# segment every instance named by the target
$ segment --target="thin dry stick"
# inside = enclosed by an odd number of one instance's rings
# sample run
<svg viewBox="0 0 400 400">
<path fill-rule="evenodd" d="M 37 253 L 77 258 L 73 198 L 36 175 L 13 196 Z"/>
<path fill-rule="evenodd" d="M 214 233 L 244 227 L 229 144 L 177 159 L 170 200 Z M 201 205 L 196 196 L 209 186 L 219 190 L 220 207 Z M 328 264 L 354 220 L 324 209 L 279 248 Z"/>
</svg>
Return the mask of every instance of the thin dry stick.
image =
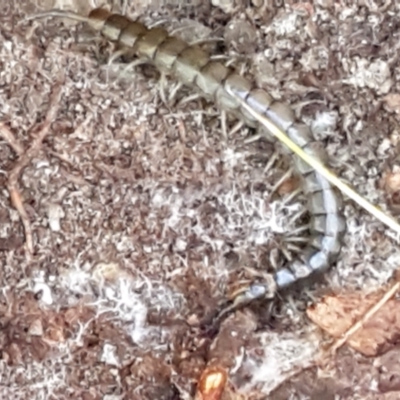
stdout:
<svg viewBox="0 0 400 400">
<path fill-rule="evenodd" d="M 39 152 L 44 139 L 49 134 L 51 124 L 55 119 L 57 115 L 60 103 L 61 91 L 61 84 L 59 83 L 53 88 L 50 100 L 49 109 L 43 123 L 36 128 L 38 131 L 36 136 L 32 144 L 25 152 L 22 150 L 20 158 L 10 173 L 7 186 L 9 191 L 12 203 L 17 210 L 19 214 L 24 227 L 27 248 L 30 254 L 34 254 L 32 230 L 28 215 L 27 214 L 18 187 L 18 180 L 23 170 Z"/>
<path fill-rule="evenodd" d="M 333 356 L 335 352 L 348 341 L 349 337 L 353 335 L 356 332 L 382 308 L 396 293 L 400 287 L 400 282 L 395 283 L 377 303 L 369 310 L 365 314 L 362 319 L 361 319 L 343 334 L 341 338 L 334 343 L 331 348 L 331 353 Z"/>
<path fill-rule="evenodd" d="M 4 139 L 15 152 L 18 156 L 20 156 L 24 153 L 24 149 L 23 147 L 15 137 L 12 131 L 2 122 L 0 122 L 0 137 Z"/>
<path fill-rule="evenodd" d="M 391 217 L 357 193 L 354 189 L 347 185 L 328 169 L 318 160 L 308 154 L 300 147 L 296 144 L 280 129 L 266 117 L 258 113 L 254 110 L 242 99 L 235 93 L 229 89 L 229 93 L 241 103 L 242 107 L 261 123 L 269 132 L 288 147 L 292 151 L 313 168 L 333 185 L 362 207 L 376 218 L 400 235 L 400 225 Z"/>
</svg>

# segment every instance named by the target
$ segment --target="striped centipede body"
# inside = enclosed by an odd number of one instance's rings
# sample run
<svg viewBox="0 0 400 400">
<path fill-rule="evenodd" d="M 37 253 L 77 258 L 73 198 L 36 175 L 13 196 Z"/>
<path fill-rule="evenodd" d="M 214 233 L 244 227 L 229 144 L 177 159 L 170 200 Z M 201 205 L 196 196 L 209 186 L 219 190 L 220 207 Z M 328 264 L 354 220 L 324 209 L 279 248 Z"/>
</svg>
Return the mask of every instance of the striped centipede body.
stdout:
<svg viewBox="0 0 400 400">
<path fill-rule="evenodd" d="M 321 145 L 315 140 L 309 127 L 296 119 L 293 111 L 289 106 L 272 98 L 268 93 L 240 75 L 232 68 L 219 61 L 213 60 L 209 53 L 198 45 L 191 45 L 176 37 L 171 35 L 162 27 L 148 28 L 140 22 L 131 20 L 123 15 L 113 14 L 101 7 L 91 11 L 88 17 L 72 16 L 61 11 L 55 10 L 42 15 L 69 17 L 86 22 L 95 30 L 100 32 L 107 39 L 142 59 L 151 63 L 163 73 L 173 76 L 182 83 L 192 87 L 208 100 L 214 101 L 221 110 L 240 117 L 248 126 L 262 129 L 256 118 L 248 113 L 243 106 L 245 102 L 253 109 L 266 117 L 280 129 L 286 133 L 289 138 L 308 153 L 323 162 L 327 162 L 327 154 Z M 263 286 L 259 292 L 259 286 L 253 286 L 253 292 L 246 293 L 247 297 L 274 297 L 277 290 L 285 289 L 297 282 L 319 273 L 323 273 L 336 261 L 342 246 L 341 239 L 345 231 L 345 221 L 341 213 L 342 199 L 329 182 L 298 157 L 294 155 L 294 164 L 297 171 L 302 178 L 303 189 L 308 199 L 308 209 L 311 215 L 310 228 L 310 239 L 301 256 L 296 260 L 275 272 L 271 278 L 270 287 Z"/>
</svg>

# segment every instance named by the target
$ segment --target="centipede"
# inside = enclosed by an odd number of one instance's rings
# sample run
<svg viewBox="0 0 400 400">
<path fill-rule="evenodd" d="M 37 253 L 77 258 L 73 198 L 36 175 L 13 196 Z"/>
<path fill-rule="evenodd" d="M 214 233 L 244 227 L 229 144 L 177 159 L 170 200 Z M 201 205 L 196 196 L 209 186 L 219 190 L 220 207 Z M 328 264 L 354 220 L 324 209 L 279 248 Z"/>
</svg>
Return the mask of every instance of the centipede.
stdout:
<svg viewBox="0 0 400 400">
<path fill-rule="evenodd" d="M 299 119 L 289 105 L 275 99 L 265 90 L 257 86 L 255 79 L 245 78 L 231 66 L 217 60 L 199 44 L 190 44 L 171 34 L 165 29 L 161 27 L 148 28 L 142 23 L 120 14 L 113 13 L 103 8 L 96 8 L 91 11 L 87 17 L 60 10 L 54 10 L 35 15 L 31 18 L 55 17 L 68 18 L 87 23 L 93 30 L 101 34 L 105 39 L 157 68 L 161 73 L 172 77 L 181 83 L 191 88 L 208 101 L 214 102 L 220 110 L 240 119 L 249 127 L 261 130 L 268 135 L 255 117 L 245 110 L 244 103 L 267 118 L 307 153 L 324 163 L 328 163 L 328 156 L 322 144 L 316 140 L 310 127 Z M 324 274 L 338 259 L 343 245 L 342 238 L 346 229 L 345 219 L 342 213 L 343 205 L 343 198 L 328 181 L 293 153 L 293 162 L 295 170 L 301 179 L 302 189 L 307 199 L 307 209 L 310 215 L 309 231 L 310 235 L 302 252 L 293 260 L 269 275 L 265 282 L 251 285 L 237 297 L 236 303 L 246 302 L 256 299 L 264 298 L 273 299 L 277 293 L 316 275 Z"/>
</svg>

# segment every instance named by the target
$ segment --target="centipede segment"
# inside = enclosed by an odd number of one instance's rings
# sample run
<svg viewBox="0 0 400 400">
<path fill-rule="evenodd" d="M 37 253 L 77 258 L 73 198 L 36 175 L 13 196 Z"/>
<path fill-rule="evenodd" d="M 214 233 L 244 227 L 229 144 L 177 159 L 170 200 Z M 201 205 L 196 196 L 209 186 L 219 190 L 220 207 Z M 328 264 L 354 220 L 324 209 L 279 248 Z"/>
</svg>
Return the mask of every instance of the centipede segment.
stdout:
<svg viewBox="0 0 400 400">
<path fill-rule="evenodd" d="M 122 15 L 113 14 L 99 7 L 90 12 L 88 18 L 80 17 L 75 19 L 84 20 L 94 29 L 101 32 L 104 37 L 138 57 L 151 63 L 162 72 L 172 76 L 181 82 L 194 88 L 205 98 L 216 103 L 220 109 L 239 117 L 251 127 L 263 129 L 255 117 L 247 113 L 240 101 L 245 102 L 253 109 L 267 118 L 281 130 L 285 132 L 289 138 L 308 153 L 324 163 L 328 162 L 328 157 L 323 147 L 315 140 L 309 127 L 296 119 L 294 112 L 288 105 L 274 100 L 265 90 L 256 87 L 256 84 L 240 75 L 232 68 L 212 59 L 209 53 L 197 45 L 191 45 L 169 34 L 165 29 L 157 27 L 149 29 L 138 21 L 133 21 Z M 294 165 L 303 182 L 303 188 L 308 200 L 308 207 L 311 217 L 310 228 L 311 236 L 302 256 L 297 260 L 276 272 L 273 276 L 273 284 L 263 290 L 256 286 L 246 295 L 257 298 L 267 294 L 272 298 L 277 290 L 284 289 L 299 281 L 309 277 L 316 273 L 323 273 L 336 261 L 342 246 L 341 238 L 345 230 L 345 222 L 341 213 L 342 199 L 327 180 L 313 170 L 313 168 L 294 155 Z M 59 15 L 55 13 L 47 15 Z"/>
</svg>

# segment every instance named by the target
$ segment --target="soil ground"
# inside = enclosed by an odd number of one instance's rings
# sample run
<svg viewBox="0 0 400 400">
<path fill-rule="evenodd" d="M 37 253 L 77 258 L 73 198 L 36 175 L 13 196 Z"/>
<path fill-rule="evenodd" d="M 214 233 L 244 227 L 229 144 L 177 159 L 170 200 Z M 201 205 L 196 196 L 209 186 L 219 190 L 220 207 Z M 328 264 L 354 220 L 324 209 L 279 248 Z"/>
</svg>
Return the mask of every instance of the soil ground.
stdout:
<svg viewBox="0 0 400 400">
<path fill-rule="evenodd" d="M 284 177 L 292 161 L 275 145 L 264 140 L 245 141 L 255 133 L 246 127 L 230 134 L 234 122 L 229 120 L 226 135 L 221 124 L 221 114 L 213 105 L 200 99 L 187 100 L 191 90 L 179 89 L 173 102 L 164 101 L 176 84 L 171 79 L 163 83 L 154 67 L 140 65 L 129 70 L 120 58 L 108 64 L 113 48 L 82 24 L 56 18 L 25 20 L 33 13 L 59 7 L 86 15 L 90 9 L 103 4 L 70 0 L 0 1 L 0 335 L 0 397 L 6 399 L 192 399 L 200 375 L 207 365 L 217 365 L 229 372 L 229 384 L 223 399 L 395 399 L 400 397 L 400 361 L 395 339 L 387 353 L 367 358 L 344 345 L 325 369 L 314 362 L 328 338 L 307 318 L 305 309 L 327 292 L 370 293 L 385 285 L 399 265 L 400 249 L 392 233 L 354 203 L 345 199 L 346 233 L 339 261 L 319 283 L 287 293 L 271 311 L 266 303 L 232 313 L 215 333 L 199 328 L 199 321 L 214 312 L 249 270 L 261 272 L 284 263 L 296 230 L 306 219 L 303 196 L 287 199 L 299 187 L 296 177 Z M 400 7 L 396 2 L 372 0 L 296 2 L 288 1 L 141 1 L 112 4 L 114 10 L 149 24 L 159 23 L 187 40 L 219 39 L 206 43 L 215 54 L 224 54 L 276 98 L 293 105 L 297 113 L 312 126 L 315 134 L 326 146 L 333 170 L 372 202 L 395 215 L 399 212 L 399 87 Z M 277 150 L 280 156 L 266 168 Z"/>
</svg>

